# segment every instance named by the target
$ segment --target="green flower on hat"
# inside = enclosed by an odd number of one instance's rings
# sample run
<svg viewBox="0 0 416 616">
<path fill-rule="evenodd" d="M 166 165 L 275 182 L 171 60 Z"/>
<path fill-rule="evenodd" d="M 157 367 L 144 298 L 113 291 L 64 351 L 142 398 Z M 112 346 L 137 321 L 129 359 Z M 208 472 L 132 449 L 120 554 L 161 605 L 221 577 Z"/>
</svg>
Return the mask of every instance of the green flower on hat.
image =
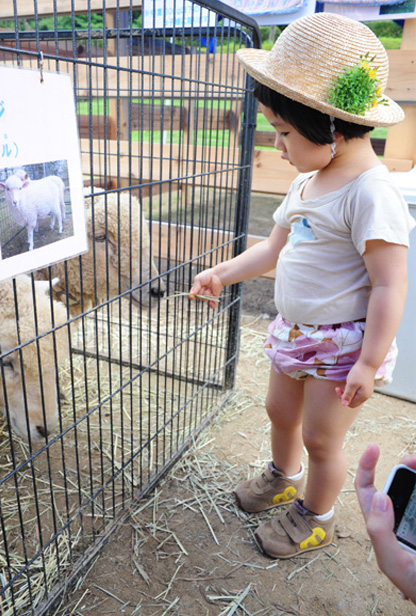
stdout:
<svg viewBox="0 0 416 616">
<path fill-rule="evenodd" d="M 337 108 L 352 114 L 364 116 L 366 111 L 371 109 L 378 104 L 389 105 L 387 99 L 381 98 L 382 94 L 382 89 L 377 78 L 377 71 L 378 67 L 372 67 L 371 64 L 375 58 L 369 58 L 369 52 L 360 57 L 360 63 L 350 68 L 345 68 L 334 82 L 329 92 L 328 98 L 328 102 Z"/>
</svg>

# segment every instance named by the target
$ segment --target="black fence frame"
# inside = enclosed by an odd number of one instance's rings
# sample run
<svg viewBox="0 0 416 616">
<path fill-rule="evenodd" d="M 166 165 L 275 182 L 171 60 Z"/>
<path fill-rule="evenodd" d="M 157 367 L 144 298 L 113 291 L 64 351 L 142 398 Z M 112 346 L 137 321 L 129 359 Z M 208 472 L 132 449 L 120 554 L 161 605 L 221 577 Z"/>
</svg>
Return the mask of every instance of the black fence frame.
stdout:
<svg viewBox="0 0 416 616">
<path fill-rule="evenodd" d="M 97 332 L 98 313 L 106 315 L 107 335 L 111 327 L 121 328 L 111 321 L 108 310 L 124 301 L 130 302 L 128 327 L 153 333 L 141 320 L 131 321 L 131 289 L 101 300 L 92 308 L 84 308 L 79 316 L 69 315 L 65 326 L 71 347 L 69 375 L 74 389 L 73 363 L 78 356 L 85 365 L 88 360 L 96 362 L 98 377 L 102 361 L 117 370 L 130 369 L 131 380 L 140 378 L 140 386 L 154 375 L 157 380 L 158 415 L 168 395 L 159 393 L 168 380 L 185 383 L 176 395 L 184 399 L 168 421 L 157 421 L 154 428 L 147 427 L 149 437 L 140 450 L 134 449 L 116 466 L 113 458 L 110 474 L 105 476 L 101 485 L 95 484 L 90 460 L 90 496 L 83 501 L 80 493 L 84 486 L 78 485 L 79 509 L 73 514 L 67 511 L 60 528 L 57 516 L 53 515 L 53 531 L 48 539 L 40 539 L 38 549 L 26 552 L 27 521 L 21 505 L 21 473 L 28 472 L 26 494 L 32 494 L 36 523 L 42 529 L 42 513 L 38 500 L 38 465 L 46 469 L 49 498 L 52 510 L 56 504 L 52 481 L 53 465 L 52 456 L 61 450 L 60 468 L 65 469 L 66 441 L 71 433 L 75 435 L 74 454 L 78 466 L 81 455 L 77 443 L 77 430 L 84 424 L 89 434 L 91 417 L 113 403 L 113 397 L 124 395 L 125 382 L 111 389 L 109 397 L 89 402 L 89 387 L 84 384 L 86 400 L 85 412 L 75 412 L 75 401 L 72 424 L 66 427 L 60 418 L 58 435 L 51 435 L 40 448 L 29 442 L 23 456 L 11 428 L 5 433 L 12 464 L 0 480 L 0 542 L 6 563 L 3 569 L 0 601 L 1 611 L 14 616 L 46 614 L 98 555 L 107 542 L 128 517 L 136 500 L 145 497 L 182 455 L 191 443 L 221 409 L 234 385 L 239 345 L 239 329 L 241 306 L 241 285 L 234 285 L 225 292 L 221 307 L 212 315 L 203 304 L 197 305 L 194 329 L 175 328 L 170 346 L 144 363 L 131 355 L 128 359 L 98 350 L 92 350 L 84 343 L 74 344 L 74 330 L 84 332 L 90 323 Z M 99 30 L 41 31 L 36 0 L 34 0 L 35 31 L 19 31 L 17 10 L 14 2 L 14 31 L 0 31 L 0 64 L 5 53 L 17 67 L 29 58 L 40 68 L 53 66 L 57 72 L 63 62 L 73 66 L 74 96 L 78 99 L 77 69 L 82 66 L 91 71 L 99 67 L 119 75 L 122 71 L 133 72 L 118 65 L 120 48 L 124 42 L 162 40 L 198 36 L 219 37 L 228 42 L 234 37 L 242 46 L 261 47 L 260 33 L 255 21 L 216 0 L 193 2 L 222 17 L 218 26 L 207 28 L 146 30 L 128 27 L 134 6 L 132 1 L 129 12 L 116 7 L 115 20 L 118 27 Z M 216 253 L 234 256 L 243 251 L 246 246 L 256 111 L 256 103 L 250 93 L 251 80 L 247 77 L 241 92 L 240 124 L 237 141 L 232 147 L 239 155 L 221 168 L 220 175 L 238 173 L 237 184 L 231 190 L 225 189 L 225 210 L 229 199 L 228 237 L 216 246 L 198 235 L 202 250 L 184 263 L 168 260 L 162 275 L 166 282 L 168 295 L 177 290 L 186 291 L 195 271 Z M 196 218 L 192 200 L 202 176 L 212 172 L 203 169 L 209 158 L 201 160 L 202 170 L 186 169 L 185 175 L 135 181 L 131 174 L 123 187 L 120 174 L 116 174 L 116 186 L 102 185 L 95 193 L 106 201 L 112 196 L 137 193 L 141 199 L 146 192 L 155 200 L 167 186 L 171 198 L 173 183 L 184 182 L 192 197 L 184 196 L 184 222 L 193 224 Z M 45 569 L 45 553 L 53 548 L 59 570 L 61 534 L 68 531 L 71 542 L 71 529 L 76 521 L 83 533 L 84 518 L 101 505 L 103 521 L 92 528 L 90 537 L 73 551 L 70 544 L 70 565 L 59 572 L 56 580 L 51 584 Z M 195 359 L 199 351 L 204 353 L 204 365 L 213 364 L 213 371 L 203 371 L 195 376 L 177 370 L 177 365 L 190 351 L 182 351 L 183 345 L 194 342 L 204 331 L 219 324 L 225 329 L 223 351 L 219 361 L 215 340 L 209 338 L 193 351 Z M 25 565 L 18 571 L 11 560 L 16 538 L 11 539 L 4 507 L 4 495 L 7 490 L 14 492 Z M 157 460 L 154 469 L 143 473 L 138 485 L 133 480 L 133 468 L 149 443 L 159 437 L 172 443 Z M 44 595 L 39 601 L 31 588 L 32 567 L 43 567 Z M 171 313 L 171 321 L 178 322 L 190 315 L 186 298 L 181 298 Z M 30 605 L 22 611 L 17 601 L 22 580 L 29 586 Z M 60 41 L 71 41 L 74 56 L 62 56 L 57 52 Z M 20 354 L 26 345 L 39 343 L 46 332 L 36 332 L 32 340 L 23 342 L 14 349 Z M 169 433 L 175 419 L 184 423 L 174 445 Z M 95 41 L 103 42 L 103 59 L 91 59 Z M 4 366 L 10 354 L 0 354 L 0 386 L 4 388 Z M 87 41 L 87 59 L 77 57 L 78 41 Z M 115 505 L 114 486 L 118 480 L 122 485 L 121 504 Z M 209 410 L 199 409 L 199 397 L 210 391 L 208 399 Z M 115 42 L 117 55 L 107 58 L 105 54 L 108 42 Z M 223 188 L 218 188 L 214 182 L 211 188 L 214 199 L 222 200 Z M 149 311 L 160 321 L 160 310 L 151 299 Z M 89 136 L 91 161 L 93 156 L 93 129 L 90 117 Z M 113 492 L 107 513 L 105 497 L 111 485 Z M 90 185 L 96 180 L 94 164 L 90 164 Z M 41 51 L 41 42 L 52 42 L 52 50 Z M 160 369 L 172 357 L 172 371 Z M 223 92 L 233 93 L 233 87 L 222 83 Z M 201 76 L 201 85 L 208 86 L 210 77 Z M 117 120 L 116 143 L 123 128 Z M 144 292 L 153 279 L 138 285 Z M 101 140 L 107 144 L 108 136 L 106 127 Z M 112 174 L 104 170 L 104 185 Z M 177 419 L 185 408 L 187 412 L 186 419 Z M 24 43 L 31 43 L 34 49 L 22 49 Z M 157 336 L 163 336 L 157 322 Z M 130 481 L 131 489 L 123 491 Z M 103 0 L 103 15 L 107 11 Z M 49 280 L 54 276 L 50 269 Z M 19 303 L 16 295 L 16 312 Z"/>
</svg>

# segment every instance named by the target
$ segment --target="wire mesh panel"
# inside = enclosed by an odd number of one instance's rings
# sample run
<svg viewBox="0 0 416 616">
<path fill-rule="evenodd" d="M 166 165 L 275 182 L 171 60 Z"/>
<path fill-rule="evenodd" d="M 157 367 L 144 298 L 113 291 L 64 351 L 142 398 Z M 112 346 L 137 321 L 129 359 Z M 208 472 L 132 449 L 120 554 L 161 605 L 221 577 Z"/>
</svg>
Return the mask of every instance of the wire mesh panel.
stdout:
<svg viewBox="0 0 416 616">
<path fill-rule="evenodd" d="M 233 385 L 238 349 L 240 294 L 238 285 L 226 289 L 214 311 L 202 302 L 190 302 L 186 296 L 196 272 L 239 253 L 244 247 L 247 224 L 255 107 L 235 54 L 237 48 L 260 44 L 255 24 L 221 3 L 173 2 L 176 22 L 168 25 L 168 2 L 159 22 L 144 28 L 142 11 L 132 2 L 117 0 L 64 3 L 69 14 L 56 14 L 56 2 L 24 1 L 0 4 L 0 63 L 22 68 L 67 73 L 72 76 L 78 119 L 89 245 L 88 253 L 0 284 L 0 404 L 4 413 L 0 436 L 0 538 L 1 614 L 44 614 L 68 584 L 74 581 L 128 514 L 132 502 L 148 493 L 221 407 Z M 22 229 L 8 226 L 4 194 L 0 193 L 1 245 L 15 245 Z M 68 207 L 64 226 L 75 224 Z M 0 169 L 2 180 L 16 169 Z"/>
</svg>

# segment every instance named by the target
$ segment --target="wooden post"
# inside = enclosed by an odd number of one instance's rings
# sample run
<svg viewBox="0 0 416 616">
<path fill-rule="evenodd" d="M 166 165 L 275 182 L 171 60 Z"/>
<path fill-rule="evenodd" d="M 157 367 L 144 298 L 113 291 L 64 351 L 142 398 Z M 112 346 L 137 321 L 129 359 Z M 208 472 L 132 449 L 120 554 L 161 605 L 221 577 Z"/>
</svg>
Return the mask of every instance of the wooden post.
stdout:
<svg viewBox="0 0 416 616">
<path fill-rule="evenodd" d="M 405 120 L 399 124 L 389 128 L 386 141 L 385 154 L 385 158 L 408 159 L 412 161 L 414 166 L 416 163 L 416 100 L 413 100 L 414 93 L 409 95 L 409 101 L 403 102 L 402 107 L 406 115 Z M 416 19 L 407 19 L 404 25 L 402 41 L 400 52 L 412 52 L 411 55 L 411 63 L 413 67 L 416 62 Z M 411 76 L 408 75 L 409 86 L 412 80 Z"/>
<path fill-rule="evenodd" d="M 110 97 L 109 102 L 109 128 L 108 139 L 115 140 L 127 141 L 130 139 L 128 121 L 128 117 L 130 101 L 128 97 Z M 106 12 L 106 26 L 110 28 L 116 28 L 118 24 L 116 20 L 116 12 Z M 115 185 L 119 188 L 129 186 L 130 184 L 130 178 L 120 177 L 119 179 L 111 178 L 111 183 Z M 115 40 L 109 40 L 107 47 L 108 51 L 112 56 L 116 56 L 117 50 Z M 123 39 L 120 43 L 119 53 L 122 56 L 126 55 L 125 50 L 126 43 Z"/>
<path fill-rule="evenodd" d="M 187 101 L 185 107 L 185 120 L 183 132 L 183 141 L 182 150 L 185 155 L 180 165 L 180 177 L 186 177 L 193 174 L 193 161 L 196 161 L 195 156 L 197 137 L 196 133 L 197 129 L 196 122 L 197 112 L 195 109 L 196 101 L 190 96 Z M 193 181 L 185 179 L 181 181 L 181 198 L 183 203 L 186 204 L 190 196 L 190 192 L 188 189 L 193 186 Z"/>
</svg>

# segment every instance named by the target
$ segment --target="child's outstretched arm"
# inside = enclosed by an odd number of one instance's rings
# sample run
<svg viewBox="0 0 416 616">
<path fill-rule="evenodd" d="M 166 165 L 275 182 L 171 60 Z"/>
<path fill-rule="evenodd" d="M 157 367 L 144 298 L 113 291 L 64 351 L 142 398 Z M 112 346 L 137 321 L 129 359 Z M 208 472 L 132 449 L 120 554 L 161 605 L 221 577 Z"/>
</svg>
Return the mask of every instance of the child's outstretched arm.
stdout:
<svg viewBox="0 0 416 616">
<path fill-rule="evenodd" d="M 366 320 L 366 325 L 360 357 L 349 373 L 344 392 L 338 391 L 343 403 L 352 407 L 358 406 L 367 400 L 373 392 L 375 374 L 382 363 L 398 330 L 404 306 L 407 290 L 407 246 L 388 243 L 382 240 L 369 240 L 366 245 L 366 251 L 363 256 L 371 283 L 371 289 Z"/>
<path fill-rule="evenodd" d="M 289 230 L 275 225 L 269 237 L 251 247 L 236 257 L 201 272 L 195 276 L 193 284 L 188 296 L 190 300 L 201 295 L 207 299 L 211 297 L 216 298 L 209 302 L 210 307 L 215 307 L 223 287 L 259 276 L 269 271 L 275 267 L 281 250 L 287 241 Z"/>
</svg>

